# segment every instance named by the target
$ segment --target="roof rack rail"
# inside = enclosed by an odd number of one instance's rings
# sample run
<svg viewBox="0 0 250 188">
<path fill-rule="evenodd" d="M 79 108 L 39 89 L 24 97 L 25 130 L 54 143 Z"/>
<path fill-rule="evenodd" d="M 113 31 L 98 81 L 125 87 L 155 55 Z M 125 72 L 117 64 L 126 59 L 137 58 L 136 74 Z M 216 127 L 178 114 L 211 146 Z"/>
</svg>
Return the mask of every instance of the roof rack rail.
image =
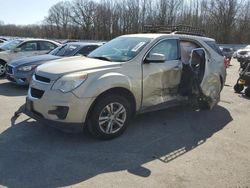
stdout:
<svg viewBox="0 0 250 188">
<path fill-rule="evenodd" d="M 143 29 L 143 33 L 156 33 L 179 34 L 197 35 L 198 36 L 205 36 L 205 31 L 202 29 L 196 27 L 185 25 L 175 25 L 177 26 L 171 25 L 144 25 Z"/>
</svg>

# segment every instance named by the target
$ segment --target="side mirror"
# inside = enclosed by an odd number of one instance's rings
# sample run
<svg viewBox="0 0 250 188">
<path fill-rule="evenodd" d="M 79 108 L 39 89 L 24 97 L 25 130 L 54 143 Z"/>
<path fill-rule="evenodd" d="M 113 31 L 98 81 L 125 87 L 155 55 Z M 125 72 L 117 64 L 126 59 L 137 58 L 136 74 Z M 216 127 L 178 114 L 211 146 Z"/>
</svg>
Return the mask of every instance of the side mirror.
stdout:
<svg viewBox="0 0 250 188">
<path fill-rule="evenodd" d="M 16 48 L 12 51 L 16 53 L 21 51 L 21 48 Z"/>
<path fill-rule="evenodd" d="M 145 60 L 145 63 L 164 63 L 166 60 L 166 58 L 164 54 L 154 53 L 149 56 L 151 57 L 147 57 Z"/>
<path fill-rule="evenodd" d="M 191 53 L 191 55 L 190 62 L 189 62 L 191 66 L 195 66 L 194 67 L 199 64 L 203 62 L 204 60 L 205 62 L 205 50 L 202 48 L 195 48 L 197 49 L 193 49 Z"/>
</svg>

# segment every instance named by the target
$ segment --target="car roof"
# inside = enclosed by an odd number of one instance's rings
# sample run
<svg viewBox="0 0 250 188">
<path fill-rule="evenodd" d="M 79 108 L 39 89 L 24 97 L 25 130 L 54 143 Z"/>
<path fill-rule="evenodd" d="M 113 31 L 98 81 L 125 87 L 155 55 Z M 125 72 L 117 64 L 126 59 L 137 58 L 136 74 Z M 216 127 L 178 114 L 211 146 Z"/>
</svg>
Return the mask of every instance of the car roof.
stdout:
<svg viewBox="0 0 250 188">
<path fill-rule="evenodd" d="M 84 46 L 91 45 L 95 45 L 100 46 L 104 44 L 99 42 L 94 43 L 96 42 L 68 42 L 70 43 L 65 43 L 65 45 L 77 45 Z"/>
<path fill-rule="evenodd" d="M 172 36 L 174 38 L 178 37 L 181 38 L 187 38 L 206 41 L 215 41 L 214 39 L 202 36 L 193 35 L 183 34 L 178 34 L 170 33 L 172 34 L 156 33 L 144 33 L 140 34 L 134 34 L 124 35 L 122 36 L 131 37 L 136 37 L 149 38 L 154 39 L 160 37 L 166 36 L 170 37 Z"/>
<path fill-rule="evenodd" d="M 52 43 L 60 45 L 61 44 L 57 42 L 52 40 L 46 39 L 41 39 L 37 38 L 39 39 L 35 38 L 17 38 L 13 40 L 20 40 L 24 42 L 33 41 L 41 41 L 52 42 Z"/>
</svg>

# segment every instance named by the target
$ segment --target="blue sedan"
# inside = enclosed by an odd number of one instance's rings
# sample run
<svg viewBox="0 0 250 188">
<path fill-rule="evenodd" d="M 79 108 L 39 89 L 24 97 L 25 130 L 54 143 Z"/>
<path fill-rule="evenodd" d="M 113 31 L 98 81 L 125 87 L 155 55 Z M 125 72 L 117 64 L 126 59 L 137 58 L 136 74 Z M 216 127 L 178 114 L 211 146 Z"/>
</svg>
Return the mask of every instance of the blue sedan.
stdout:
<svg viewBox="0 0 250 188">
<path fill-rule="evenodd" d="M 19 85 L 25 85 L 23 86 L 29 85 L 29 83 L 36 68 L 36 67 L 49 61 L 51 62 L 51 61 L 63 58 L 63 57 L 67 57 L 79 55 L 87 56 L 88 54 L 103 44 L 104 43 L 93 43 L 75 42 L 71 42 L 73 43 L 68 43 L 61 46 L 53 50 L 49 53 L 44 55 L 29 57 L 16 60 L 13 61 L 7 64 L 6 69 L 6 78 L 10 81 L 15 83 Z"/>
</svg>

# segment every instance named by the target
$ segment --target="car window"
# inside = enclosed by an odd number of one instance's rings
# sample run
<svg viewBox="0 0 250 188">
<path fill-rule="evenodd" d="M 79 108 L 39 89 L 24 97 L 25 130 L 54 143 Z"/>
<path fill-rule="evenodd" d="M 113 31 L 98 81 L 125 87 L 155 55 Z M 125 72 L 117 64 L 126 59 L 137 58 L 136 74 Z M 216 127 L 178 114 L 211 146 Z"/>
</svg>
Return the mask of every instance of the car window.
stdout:
<svg viewBox="0 0 250 188">
<path fill-rule="evenodd" d="M 73 56 L 76 52 L 79 47 L 79 45 L 67 44 L 66 45 L 59 49 L 54 55 L 61 56 Z"/>
<path fill-rule="evenodd" d="M 100 47 L 95 50 L 88 55 L 88 57 L 93 58 L 102 59 L 102 60 L 118 62 L 125 62 L 129 61 L 138 55 L 141 50 L 152 40 L 151 38 L 135 37 L 131 37 L 121 36 L 123 37 L 118 37 L 112 40 Z"/>
<path fill-rule="evenodd" d="M 215 41 L 205 41 L 206 44 L 210 47 L 218 54 L 222 56 L 223 56 L 222 52 L 219 47 Z"/>
<path fill-rule="evenodd" d="M 154 47 L 153 48 L 148 55 L 148 57 L 152 56 L 150 55 L 156 53 L 165 55 L 166 59 L 166 61 L 177 60 L 179 59 L 178 54 L 178 41 L 175 39 L 168 39 L 170 40 L 165 40 L 159 43 Z"/>
<path fill-rule="evenodd" d="M 37 51 L 37 42 L 25 42 L 25 43 L 19 46 L 18 48 L 21 48 L 21 51 Z"/>
<path fill-rule="evenodd" d="M 232 51 L 228 48 L 223 48 L 223 50 L 221 51 L 226 52 L 230 52 Z"/>
<path fill-rule="evenodd" d="M 8 50 L 13 50 L 14 49 L 24 41 L 21 40 L 15 40 L 8 42 L 2 45 L 1 48 L 1 49 Z"/>
<path fill-rule="evenodd" d="M 91 52 L 97 48 L 99 47 L 96 45 L 88 45 L 90 46 L 85 46 L 80 49 L 77 53 L 78 54 L 80 54 L 86 56 Z"/>
<path fill-rule="evenodd" d="M 201 47 L 196 44 L 196 43 L 189 41 L 187 41 L 183 40 L 185 41 L 180 41 L 181 55 L 181 59 L 184 64 L 188 64 L 190 59 L 190 56 L 193 49 L 199 48 Z"/>
<path fill-rule="evenodd" d="M 47 51 L 54 50 L 57 46 L 54 44 L 50 42 L 45 41 L 41 41 L 39 42 L 40 48 L 39 50 L 43 51 Z"/>
</svg>

